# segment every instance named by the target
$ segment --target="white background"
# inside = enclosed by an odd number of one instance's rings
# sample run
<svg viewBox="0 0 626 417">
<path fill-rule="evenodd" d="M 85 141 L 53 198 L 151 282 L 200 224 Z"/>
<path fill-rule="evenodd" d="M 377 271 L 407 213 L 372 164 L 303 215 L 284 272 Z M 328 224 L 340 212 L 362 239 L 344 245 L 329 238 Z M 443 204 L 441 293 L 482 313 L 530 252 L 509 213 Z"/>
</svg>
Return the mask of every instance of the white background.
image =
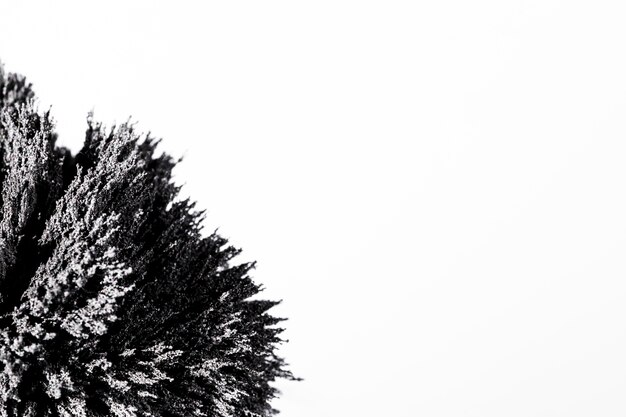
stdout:
<svg viewBox="0 0 626 417">
<path fill-rule="evenodd" d="M 416 416 L 604 416 L 626 416 L 626 4 L 621 1 L 366 1 L 110 1 L 2 1 L 0 9 L 0 55 L 9 70 L 25 73 L 34 84 L 43 109 L 51 104 L 62 143 L 78 151 L 90 108 L 104 123 L 120 122 L 132 115 L 140 129 L 164 138 L 163 149 L 185 159 L 176 174 L 185 191 L 208 210 L 207 231 L 216 227 L 244 252 L 241 260 L 259 260 L 253 277 L 266 286 L 266 297 L 285 299 L 274 313 L 288 318 L 282 352 L 301 381 L 278 384 L 284 395 L 273 403 L 285 417 Z"/>
</svg>

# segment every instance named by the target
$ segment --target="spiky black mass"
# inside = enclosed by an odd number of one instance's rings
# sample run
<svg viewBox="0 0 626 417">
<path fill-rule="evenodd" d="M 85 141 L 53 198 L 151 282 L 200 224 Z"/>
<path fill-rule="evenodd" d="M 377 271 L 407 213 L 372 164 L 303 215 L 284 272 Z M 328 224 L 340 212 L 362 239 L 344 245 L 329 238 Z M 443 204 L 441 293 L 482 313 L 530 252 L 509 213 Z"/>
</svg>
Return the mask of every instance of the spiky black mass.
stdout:
<svg viewBox="0 0 626 417">
<path fill-rule="evenodd" d="M 249 299 L 261 290 L 248 275 L 254 263 L 235 264 L 232 260 L 239 252 L 215 232 L 207 237 L 201 234 L 202 211 L 195 211 L 193 202 L 177 198 L 179 187 L 172 182 L 172 170 L 177 162 L 167 155 L 154 153 L 158 141 L 137 134 L 129 123 L 108 130 L 89 118 L 84 146 L 76 156 L 57 145 L 50 115 L 34 109 L 32 87 L 20 76 L 0 71 L 0 367 L 0 416 L 121 416 L 266 416 L 274 413 L 268 402 L 277 392 L 269 383 L 278 378 L 293 378 L 275 351 L 281 329 L 276 326 L 279 320 L 267 312 L 277 302 Z"/>
</svg>

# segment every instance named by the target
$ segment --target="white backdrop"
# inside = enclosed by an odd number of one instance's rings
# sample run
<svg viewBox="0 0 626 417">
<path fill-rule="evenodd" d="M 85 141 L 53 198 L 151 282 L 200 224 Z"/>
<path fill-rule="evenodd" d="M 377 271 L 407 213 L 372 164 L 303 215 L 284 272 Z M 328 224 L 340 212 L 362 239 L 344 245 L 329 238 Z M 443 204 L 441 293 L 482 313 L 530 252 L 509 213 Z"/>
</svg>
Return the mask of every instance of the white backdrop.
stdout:
<svg viewBox="0 0 626 417">
<path fill-rule="evenodd" d="M 274 312 L 289 319 L 281 352 L 304 382 L 279 383 L 283 396 L 274 402 L 285 417 L 356 416 L 432 417 L 625 416 L 626 403 L 626 4 L 621 1 L 538 0 L 534 1 L 257 1 L 103 1 L 1 1 L 0 6 L 0 56 L 9 70 L 25 73 L 34 84 L 43 109 L 51 104 L 62 143 L 77 151 L 82 140 L 87 112 L 93 108 L 98 119 L 110 124 L 132 115 L 142 129 L 164 138 L 163 149 L 186 158 L 176 172 L 185 192 L 208 209 L 207 230 L 217 228 L 244 252 L 241 260 L 259 260 L 253 276 L 266 287 L 265 296 L 285 300 Z"/>
</svg>

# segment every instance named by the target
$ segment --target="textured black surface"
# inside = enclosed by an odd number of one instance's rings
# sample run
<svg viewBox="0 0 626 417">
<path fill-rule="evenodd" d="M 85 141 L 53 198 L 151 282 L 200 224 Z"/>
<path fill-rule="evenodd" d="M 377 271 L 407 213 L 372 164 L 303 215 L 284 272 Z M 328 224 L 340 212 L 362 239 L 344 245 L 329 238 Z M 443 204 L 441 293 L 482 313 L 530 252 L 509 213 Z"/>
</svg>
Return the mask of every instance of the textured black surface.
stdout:
<svg viewBox="0 0 626 417">
<path fill-rule="evenodd" d="M 178 188 L 171 180 L 172 169 L 177 162 L 165 154 L 155 156 L 156 140 L 138 135 L 128 123 L 107 130 L 89 118 L 84 146 L 77 156 L 55 145 L 56 138 L 49 113 L 37 113 L 32 103 L 33 93 L 25 78 L 0 70 L 0 357 L 0 416 L 266 416 L 274 413 L 268 402 L 277 392 L 269 383 L 278 378 L 293 378 L 275 352 L 282 329 L 276 326 L 281 320 L 267 312 L 277 302 L 248 299 L 260 291 L 249 275 L 254 263 L 235 264 L 232 260 L 240 252 L 215 233 L 207 237 L 201 234 L 202 212 L 195 210 L 193 202 L 177 199 Z"/>
</svg>

